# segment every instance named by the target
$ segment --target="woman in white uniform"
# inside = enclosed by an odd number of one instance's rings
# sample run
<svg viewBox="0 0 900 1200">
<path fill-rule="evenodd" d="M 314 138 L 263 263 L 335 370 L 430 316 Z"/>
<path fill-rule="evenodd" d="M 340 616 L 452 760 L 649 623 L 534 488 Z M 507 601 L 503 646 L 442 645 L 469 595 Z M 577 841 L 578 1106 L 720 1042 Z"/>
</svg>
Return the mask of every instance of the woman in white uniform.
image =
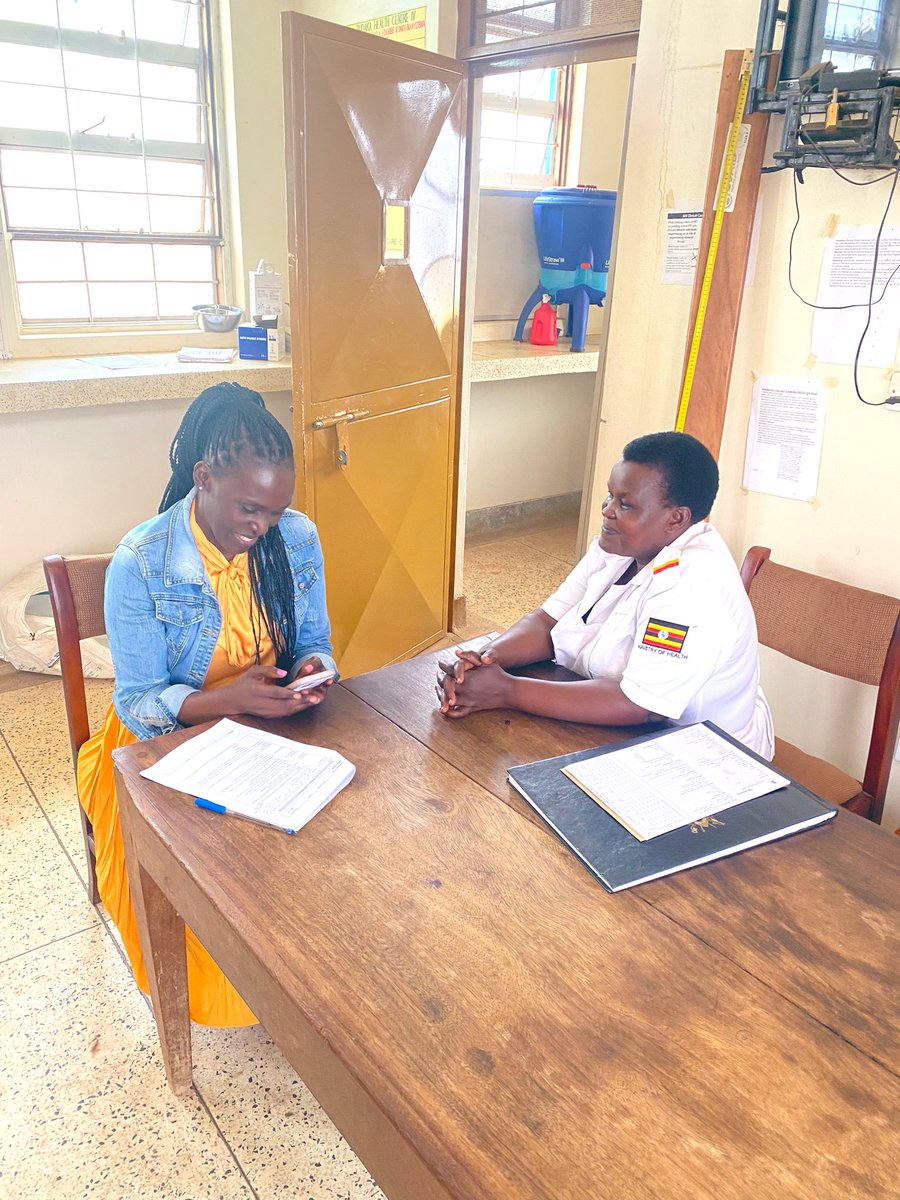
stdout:
<svg viewBox="0 0 900 1200">
<path fill-rule="evenodd" d="M 556 593 L 494 641 L 484 653 L 457 651 L 457 662 L 441 662 L 437 691 L 442 714 L 457 719 L 483 709 L 512 708 L 552 718 L 607 725 L 634 725 L 663 717 L 681 725 L 710 720 L 769 760 L 775 750 L 771 716 L 759 684 L 758 640 L 752 608 L 726 544 L 706 520 L 718 490 L 718 468 L 707 448 L 688 434 L 663 432 L 630 441 L 610 475 L 600 535 Z M 520 678 L 505 669 L 552 658 L 584 678 L 564 683 Z"/>
</svg>

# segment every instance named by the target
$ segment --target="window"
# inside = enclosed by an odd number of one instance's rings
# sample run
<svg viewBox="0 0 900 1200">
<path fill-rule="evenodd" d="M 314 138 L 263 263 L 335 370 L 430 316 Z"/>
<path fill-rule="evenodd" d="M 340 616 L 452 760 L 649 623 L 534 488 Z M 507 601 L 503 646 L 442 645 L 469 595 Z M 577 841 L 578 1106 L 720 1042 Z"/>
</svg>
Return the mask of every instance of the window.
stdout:
<svg viewBox="0 0 900 1200">
<path fill-rule="evenodd" d="M 468 4 L 459 8 L 462 14 L 461 37 L 462 52 L 465 57 L 480 56 L 509 46 L 544 45 L 588 37 L 606 37 L 636 33 L 640 23 L 641 0 L 469 0 Z M 469 21 L 465 20 L 465 10 L 469 12 Z"/>
<path fill-rule="evenodd" d="M 569 72 L 564 68 L 546 68 L 486 76 L 483 82 L 480 153 L 480 183 L 482 187 L 538 189 L 559 183 L 564 163 L 564 154 L 561 144 L 567 106 Z"/>
<path fill-rule="evenodd" d="M 879 69 L 891 65 L 892 31 L 885 0 L 839 0 L 827 4 L 825 17 L 823 59 L 830 59 L 839 71 L 875 68 Z"/>
<path fill-rule="evenodd" d="M 209 88 L 208 0 L 27 0 L 0 0 L 0 185 L 19 325 L 23 333 L 72 327 L 166 327 L 191 319 L 191 306 L 220 300 L 221 237 Z"/>
</svg>

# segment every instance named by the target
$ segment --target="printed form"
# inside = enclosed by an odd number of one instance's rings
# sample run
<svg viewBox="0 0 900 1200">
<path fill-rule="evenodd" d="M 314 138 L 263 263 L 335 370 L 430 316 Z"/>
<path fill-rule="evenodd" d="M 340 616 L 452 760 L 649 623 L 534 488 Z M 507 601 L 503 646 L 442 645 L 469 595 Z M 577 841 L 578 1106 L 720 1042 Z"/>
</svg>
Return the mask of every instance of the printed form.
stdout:
<svg viewBox="0 0 900 1200">
<path fill-rule="evenodd" d="M 225 719 L 182 744 L 140 774 L 151 780 L 198 798 L 203 806 L 293 832 L 308 822 L 353 778 L 355 766 L 335 751 L 297 742 Z"/>
<path fill-rule="evenodd" d="M 681 728 L 633 746 L 625 745 L 611 752 L 561 768 L 565 774 L 639 840 L 645 841 L 789 785 L 788 779 L 760 763 L 703 724 Z"/>
</svg>

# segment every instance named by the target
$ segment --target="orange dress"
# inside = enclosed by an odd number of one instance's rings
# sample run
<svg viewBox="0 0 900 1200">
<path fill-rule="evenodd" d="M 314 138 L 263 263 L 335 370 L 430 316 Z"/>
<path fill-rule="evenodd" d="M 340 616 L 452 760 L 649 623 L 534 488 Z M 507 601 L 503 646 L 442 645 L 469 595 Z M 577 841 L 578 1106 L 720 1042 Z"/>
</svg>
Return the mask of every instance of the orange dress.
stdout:
<svg viewBox="0 0 900 1200">
<path fill-rule="evenodd" d="M 79 799 L 94 829 L 98 891 L 102 902 L 121 935 L 138 987 L 147 994 L 148 984 L 126 872 L 111 754 L 114 749 L 134 743 L 138 739 L 123 725 L 111 704 L 104 725 L 81 747 L 77 773 Z M 203 689 L 226 685 L 257 659 L 250 616 L 252 595 L 246 552 L 230 562 L 206 539 L 191 511 L 191 525 L 200 555 L 221 609 L 222 625 Z M 192 1021 L 217 1027 L 243 1026 L 257 1023 L 254 1015 L 189 928 L 186 932 L 189 1004 Z M 276 656 L 270 639 L 264 629 L 260 641 L 260 663 L 273 666 Z"/>
</svg>

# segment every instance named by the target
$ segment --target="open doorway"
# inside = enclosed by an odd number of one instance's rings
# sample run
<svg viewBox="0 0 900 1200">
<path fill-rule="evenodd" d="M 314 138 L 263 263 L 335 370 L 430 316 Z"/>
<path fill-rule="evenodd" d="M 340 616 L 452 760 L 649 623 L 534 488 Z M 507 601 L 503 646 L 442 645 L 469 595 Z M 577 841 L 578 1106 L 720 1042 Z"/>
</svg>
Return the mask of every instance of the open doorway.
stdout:
<svg viewBox="0 0 900 1200">
<path fill-rule="evenodd" d="M 590 308 L 584 352 L 572 351 L 565 334 L 568 305 L 559 305 L 556 321 L 561 334 L 556 346 L 532 345 L 527 324 L 523 343 L 512 340 L 520 310 L 537 284 L 540 266 L 534 229 L 534 201 L 544 187 L 590 185 L 602 191 L 618 191 L 633 64 L 632 57 L 561 67 L 548 66 L 487 76 L 476 91 L 475 128 L 480 180 L 473 192 L 470 234 L 473 249 L 468 266 L 470 338 L 467 394 L 463 399 L 456 593 L 453 625 L 459 630 L 504 627 L 539 604 L 558 586 L 580 557 L 579 518 L 589 474 L 588 448 L 596 415 L 598 358 L 610 302 Z"/>
</svg>

